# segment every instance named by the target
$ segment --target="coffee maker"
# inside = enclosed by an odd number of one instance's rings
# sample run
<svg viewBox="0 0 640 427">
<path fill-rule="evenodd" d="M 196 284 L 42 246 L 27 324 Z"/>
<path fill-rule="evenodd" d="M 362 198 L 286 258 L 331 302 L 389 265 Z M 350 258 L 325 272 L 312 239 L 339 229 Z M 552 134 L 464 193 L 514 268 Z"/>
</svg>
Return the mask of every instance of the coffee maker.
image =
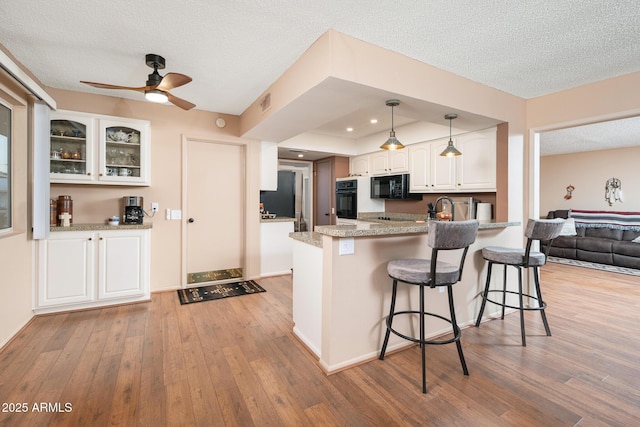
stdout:
<svg viewBox="0 0 640 427">
<path fill-rule="evenodd" d="M 124 205 L 123 220 L 123 224 L 142 224 L 144 215 L 143 207 L 143 197 L 139 196 L 124 196 L 123 199 Z"/>
</svg>

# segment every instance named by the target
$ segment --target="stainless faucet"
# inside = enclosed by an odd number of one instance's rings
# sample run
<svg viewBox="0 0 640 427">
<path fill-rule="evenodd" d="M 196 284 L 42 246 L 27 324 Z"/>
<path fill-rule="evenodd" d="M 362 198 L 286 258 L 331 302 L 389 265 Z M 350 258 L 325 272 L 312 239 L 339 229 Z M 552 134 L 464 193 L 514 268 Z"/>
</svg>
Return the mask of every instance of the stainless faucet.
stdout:
<svg viewBox="0 0 640 427">
<path fill-rule="evenodd" d="M 442 196 L 437 198 L 434 204 L 434 209 L 437 213 L 437 208 L 438 202 L 440 202 L 443 200 L 448 200 L 451 205 L 451 221 L 455 221 L 454 213 L 455 211 L 454 206 L 454 202 L 450 197 L 446 196 Z"/>
</svg>

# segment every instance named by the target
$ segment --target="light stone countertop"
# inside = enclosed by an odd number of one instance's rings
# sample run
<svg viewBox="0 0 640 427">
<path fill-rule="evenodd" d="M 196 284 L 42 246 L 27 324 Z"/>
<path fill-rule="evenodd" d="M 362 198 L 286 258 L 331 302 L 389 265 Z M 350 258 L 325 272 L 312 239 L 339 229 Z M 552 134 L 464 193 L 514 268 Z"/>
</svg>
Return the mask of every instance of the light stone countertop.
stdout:
<svg viewBox="0 0 640 427">
<path fill-rule="evenodd" d="M 292 238 L 318 247 L 322 247 L 322 235 L 337 237 L 356 237 L 379 236 L 391 236 L 404 234 L 423 233 L 427 233 L 429 222 L 421 220 L 391 221 L 367 218 L 361 221 L 359 218 L 357 225 L 340 225 L 316 226 L 314 232 L 296 232 L 288 234 Z M 504 228 L 512 226 L 518 226 L 521 222 L 498 222 L 491 220 L 480 222 L 479 230 Z M 395 216 L 389 216 L 395 219 Z"/>
<path fill-rule="evenodd" d="M 261 223 L 266 223 L 285 222 L 294 222 L 296 218 L 286 217 L 277 217 L 275 218 L 265 218 L 260 220 Z"/>
<path fill-rule="evenodd" d="M 289 237 L 293 239 L 301 242 L 306 243 L 319 248 L 323 248 L 322 238 L 322 234 L 315 232 L 293 232 L 289 233 Z"/>
<path fill-rule="evenodd" d="M 69 227 L 55 226 L 50 226 L 50 232 L 62 232 L 85 231 L 111 231 L 124 230 L 147 229 L 152 229 L 152 223 L 140 224 L 122 224 L 115 226 L 111 226 L 105 223 L 88 223 L 84 224 L 73 224 Z"/>
</svg>

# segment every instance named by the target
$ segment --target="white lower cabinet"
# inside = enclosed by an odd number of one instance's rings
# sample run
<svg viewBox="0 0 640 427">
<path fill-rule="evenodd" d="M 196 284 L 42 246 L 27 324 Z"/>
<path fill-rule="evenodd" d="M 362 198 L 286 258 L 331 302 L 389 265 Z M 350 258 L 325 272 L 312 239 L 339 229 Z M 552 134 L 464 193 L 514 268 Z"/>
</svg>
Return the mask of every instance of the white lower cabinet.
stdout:
<svg viewBox="0 0 640 427">
<path fill-rule="evenodd" d="M 95 307 L 146 300 L 150 298 L 149 271 L 150 229 L 133 229 L 126 230 L 74 231 L 50 232 L 50 238 L 38 241 L 38 274 L 36 298 L 33 310 L 37 313 L 43 313 Z"/>
<path fill-rule="evenodd" d="M 294 232 L 294 222 L 292 218 L 291 221 L 278 222 L 280 221 L 264 222 L 261 223 L 261 242 L 260 246 L 261 250 L 261 259 L 260 275 L 264 277 L 276 275 L 290 274 L 293 266 L 293 241 L 288 234 Z"/>
</svg>

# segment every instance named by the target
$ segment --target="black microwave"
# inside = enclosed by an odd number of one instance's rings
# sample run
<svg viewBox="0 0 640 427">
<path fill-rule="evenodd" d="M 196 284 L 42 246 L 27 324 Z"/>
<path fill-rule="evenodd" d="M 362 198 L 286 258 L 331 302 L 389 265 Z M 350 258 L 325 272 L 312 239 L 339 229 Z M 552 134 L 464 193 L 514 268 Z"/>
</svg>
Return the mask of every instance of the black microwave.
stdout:
<svg viewBox="0 0 640 427">
<path fill-rule="evenodd" d="M 371 180 L 371 198 L 382 199 L 414 199 L 421 200 L 423 195 L 409 193 L 409 174 L 400 174 L 398 175 L 391 175 L 372 177 Z"/>
</svg>

